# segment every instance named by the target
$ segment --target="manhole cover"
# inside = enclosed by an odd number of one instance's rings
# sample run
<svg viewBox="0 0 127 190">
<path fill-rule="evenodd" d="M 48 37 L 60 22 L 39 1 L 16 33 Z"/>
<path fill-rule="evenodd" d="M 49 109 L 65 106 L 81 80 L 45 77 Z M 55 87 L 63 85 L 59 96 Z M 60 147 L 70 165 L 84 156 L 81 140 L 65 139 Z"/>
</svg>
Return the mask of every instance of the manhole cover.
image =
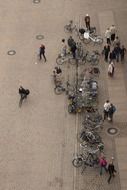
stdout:
<svg viewBox="0 0 127 190">
<path fill-rule="evenodd" d="M 33 3 L 37 4 L 40 3 L 41 0 L 33 0 Z"/>
<path fill-rule="evenodd" d="M 107 133 L 108 131 L 108 134 L 112 135 L 116 135 L 118 133 L 118 129 L 116 128 L 108 128 Z"/>
<path fill-rule="evenodd" d="M 42 35 L 36 35 L 36 39 L 39 40 L 45 39 L 44 38 L 44 36 Z"/>
<path fill-rule="evenodd" d="M 6 53 L 9 55 L 15 55 L 16 53 L 16 51 L 14 50 L 10 50 Z"/>
</svg>

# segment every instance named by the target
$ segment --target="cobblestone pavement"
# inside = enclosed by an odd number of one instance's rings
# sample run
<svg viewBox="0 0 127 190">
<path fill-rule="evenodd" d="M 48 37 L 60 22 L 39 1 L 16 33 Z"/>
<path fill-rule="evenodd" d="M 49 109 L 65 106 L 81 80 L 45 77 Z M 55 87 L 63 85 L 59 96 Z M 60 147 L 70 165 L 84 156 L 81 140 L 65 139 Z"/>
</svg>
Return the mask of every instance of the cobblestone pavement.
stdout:
<svg viewBox="0 0 127 190">
<path fill-rule="evenodd" d="M 72 158 L 74 153 L 79 151 L 79 145 L 77 142 L 77 134 L 80 129 L 81 121 L 81 116 L 68 115 L 67 107 L 68 103 L 65 94 L 58 96 L 55 95 L 53 89 L 52 71 L 56 63 L 56 57 L 59 53 L 61 40 L 63 38 L 67 39 L 69 35 L 64 33 L 63 27 L 71 18 L 82 27 L 83 23 L 83 18 L 86 13 L 90 13 L 92 26 L 96 26 L 98 34 L 102 33 L 98 15 L 105 11 L 110 11 L 114 16 L 116 25 L 118 29 L 121 39 L 127 48 L 126 32 L 127 30 L 126 18 L 127 14 L 127 0 L 40 0 L 39 3 L 34 3 L 33 0 L 12 0 L 14 1 L 7 0 L 5 1 L 0 1 L 0 21 L 1 25 L 0 32 L 1 39 L 0 48 L 1 63 L 0 64 L 0 89 L 1 93 L 0 106 L 0 122 L 1 120 L 0 130 L 0 190 L 43 190 L 41 189 L 53 190 L 120 190 L 119 171 L 110 185 L 107 184 L 107 174 L 103 174 L 100 178 L 98 169 L 87 168 L 82 176 L 80 170 L 76 169 L 72 166 Z M 115 164 L 118 171 L 116 149 L 114 141 L 118 137 L 127 137 L 126 121 L 118 122 L 117 117 L 115 117 L 113 126 L 118 127 L 118 134 L 114 136 L 108 135 L 107 130 L 111 124 L 105 122 L 104 128 L 102 134 L 105 144 L 106 155 L 108 159 L 113 155 L 115 158 Z M 99 106 L 101 109 L 104 102 L 109 96 L 108 85 L 106 71 L 107 66 L 104 63 L 103 58 L 101 58 L 100 65 L 101 72 L 99 80 Z M 18 106 L 19 99 L 18 94 L 18 87 L 21 85 L 30 89 L 31 94 L 20 110 Z M 68 79 L 75 82 L 75 66 L 63 65 L 64 81 Z M 46 49 L 47 63 L 38 60 L 37 56 L 39 47 L 42 42 L 46 45 Z M 90 50 L 96 48 L 101 51 L 102 47 L 97 47 L 92 45 L 85 47 Z M 12 56 L 6 53 L 11 50 L 15 50 L 16 54 Z M 44 39 L 37 40 L 37 35 L 43 35 Z"/>
</svg>

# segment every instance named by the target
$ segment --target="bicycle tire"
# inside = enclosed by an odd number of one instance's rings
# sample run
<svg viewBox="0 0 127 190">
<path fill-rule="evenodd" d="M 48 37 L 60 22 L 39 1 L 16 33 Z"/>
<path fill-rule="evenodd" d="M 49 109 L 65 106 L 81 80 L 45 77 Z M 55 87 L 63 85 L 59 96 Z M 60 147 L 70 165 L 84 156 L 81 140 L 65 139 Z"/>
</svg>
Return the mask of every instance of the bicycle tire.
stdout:
<svg viewBox="0 0 127 190">
<path fill-rule="evenodd" d="M 81 131 L 81 132 L 77 134 L 77 138 L 78 142 L 83 143 L 85 140 L 87 142 L 88 141 L 86 136 L 84 135 L 86 134 L 83 135 L 84 132 L 85 134 L 85 130 Z"/>
<path fill-rule="evenodd" d="M 92 41 L 89 39 L 85 39 L 84 37 L 83 42 L 84 44 L 88 44 Z"/>
<path fill-rule="evenodd" d="M 81 167 L 83 163 L 82 158 L 80 161 L 79 159 L 81 158 L 74 158 L 72 162 L 73 166 L 77 168 Z"/>
<path fill-rule="evenodd" d="M 64 89 L 62 86 L 58 86 L 54 88 L 54 91 L 56 95 L 59 95 L 63 93 Z"/>
<path fill-rule="evenodd" d="M 101 45 L 103 42 L 103 38 L 101 36 L 97 36 L 97 38 L 95 42 L 97 44 Z"/>
<path fill-rule="evenodd" d="M 57 57 L 56 59 L 56 63 L 59 65 L 62 65 L 65 61 L 64 59 L 63 62 L 61 57 Z"/>
<path fill-rule="evenodd" d="M 92 66 L 95 66 L 99 64 L 99 59 L 95 59 L 97 60 L 91 60 L 90 62 Z"/>
<path fill-rule="evenodd" d="M 68 112 L 70 113 L 74 113 L 75 115 L 76 111 L 74 107 L 73 104 L 69 104 L 68 107 Z"/>
<path fill-rule="evenodd" d="M 72 33 L 71 29 L 70 31 L 68 25 L 65 25 L 64 28 L 65 33 Z"/>
<path fill-rule="evenodd" d="M 69 61 L 69 62 L 71 65 L 75 65 L 76 64 L 76 60 L 74 58 L 70 58 Z"/>
</svg>

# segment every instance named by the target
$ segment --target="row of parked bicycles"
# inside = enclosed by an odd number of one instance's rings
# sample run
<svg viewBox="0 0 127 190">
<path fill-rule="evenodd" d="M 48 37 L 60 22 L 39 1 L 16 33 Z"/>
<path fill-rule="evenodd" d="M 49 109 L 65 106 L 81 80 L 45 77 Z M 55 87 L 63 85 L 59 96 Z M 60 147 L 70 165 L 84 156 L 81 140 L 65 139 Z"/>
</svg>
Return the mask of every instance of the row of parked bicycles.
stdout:
<svg viewBox="0 0 127 190">
<path fill-rule="evenodd" d="M 64 27 L 64 31 L 70 35 L 76 35 L 75 37 L 79 40 L 76 44 L 77 49 L 76 50 L 76 54 L 75 59 L 70 51 L 66 52 L 66 54 L 59 54 L 56 60 L 57 65 L 54 70 L 53 73 L 54 84 L 55 84 L 54 90 L 57 95 L 65 93 L 68 99 L 68 112 L 72 114 L 77 114 L 77 113 L 81 114 L 82 118 L 83 118 L 81 127 L 80 131 L 77 135 L 77 140 L 79 141 L 80 153 L 74 155 L 72 162 L 73 166 L 77 168 L 82 166 L 82 174 L 87 166 L 94 167 L 98 166 L 99 162 L 99 155 L 104 152 L 104 144 L 100 135 L 103 128 L 103 120 L 102 116 L 98 111 L 98 90 L 99 86 L 98 83 L 98 79 L 100 72 L 99 66 L 100 54 L 98 50 L 95 50 L 91 52 L 86 50 L 83 45 L 92 42 L 95 44 L 103 44 L 103 38 L 96 34 L 96 28 L 92 27 L 89 31 L 83 28 L 79 28 L 75 25 L 73 21 L 71 21 L 66 25 Z M 69 80 L 63 85 L 62 78 L 62 69 L 59 67 L 63 65 L 69 65 L 75 65 L 76 71 L 75 76 L 76 74 L 76 80 L 71 84 Z M 82 64 L 82 68 L 80 73 L 78 73 L 78 69 Z M 74 67 L 68 67 L 72 69 Z"/>
<path fill-rule="evenodd" d="M 87 166 L 92 167 L 98 167 L 99 163 L 99 158 L 100 154 L 104 153 L 104 144 L 100 135 L 101 131 L 103 128 L 103 119 L 101 114 L 97 110 L 93 112 L 86 112 L 83 116 L 83 120 L 80 132 L 78 133 L 77 138 L 80 143 L 80 154 L 74 154 L 72 162 L 73 166 L 77 168 L 82 167 L 81 173 L 83 174 Z"/>
<path fill-rule="evenodd" d="M 84 68 L 83 72 L 79 75 L 76 91 L 72 90 L 68 92 L 68 96 L 69 102 L 68 109 L 69 113 L 82 113 L 82 122 L 80 132 L 78 132 L 77 137 L 78 143 L 79 141 L 80 153 L 78 154 L 74 154 L 73 157 L 72 162 L 73 166 L 77 168 L 81 167 L 81 174 L 85 171 L 86 167 L 98 167 L 99 165 L 99 156 L 104 153 L 104 144 L 101 137 L 101 132 L 103 128 L 103 119 L 101 114 L 99 113 L 98 108 L 98 79 L 100 72 L 98 64 L 99 62 L 100 56 L 99 51 L 95 50 L 91 52 L 84 50 L 81 45 L 80 44 L 81 49 L 83 49 L 81 54 L 80 51 L 80 48 L 77 48 L 79 51 L 77 51 L 77 61 L 75 62 L 79 65 L 84 64 Z M 79 28 L 75 25 L 73 21 L 70 21 L 69 24 L 65 25 L 64 29 L 66 33 L 72 34 L 76 34 L 82 45 L 83 44 L 87 44 L 91 42 L 98 45 L 103 43 L 103 39 L 100 35 L 96 35 L 96 29 L 95 27 L 91 27 L 89 31 L 83 28 Z M 70 64 L 75 64 L 72 60 L 68 60 Z M 62 64 L 57 58 L 57 63 L 58 65 Z M 59 58 L 60 60 L 60 55 Z"/>
</svg>

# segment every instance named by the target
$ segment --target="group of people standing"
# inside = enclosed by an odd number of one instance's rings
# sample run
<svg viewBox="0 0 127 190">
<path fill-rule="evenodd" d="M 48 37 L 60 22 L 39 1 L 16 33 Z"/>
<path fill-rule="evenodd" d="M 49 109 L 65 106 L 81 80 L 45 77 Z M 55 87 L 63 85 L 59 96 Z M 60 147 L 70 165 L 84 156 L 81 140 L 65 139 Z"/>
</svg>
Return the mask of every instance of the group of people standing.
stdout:
<svg viewBox="0 0 127 190">
<path fill-rule="evenodd" d="M 121 45 L 119 37 L 115 34 L 117 34 L 117 31 L 115 25 L 112 25 L 109 29 L 108 27 L 105 33 L 106 40 L 107 44 L 105 45 L 103 50 L 102 53 L 104 54 L 104 58 L 106 62 L 109 62 L 108 71 L 108 75 L 112 77 L 114 74 L 114 70 L 115 68 L 114 63 L 117 62 L 122 61 L 120 62 L 124 63 L 124 60 L 126 49 L 124 46 L 125 45 Z"/>
<path fill-rule="evenodd" d="M 102 154 L 99 159 L 100 169 L 100 175 L 104 174 L 103 173 L 103 170 L 107 171 L 105 172 L 110 174 L 109 175 L 107 182 L 110 183 L 112 177 L 114 177 L 116 172 L 117 172 L 114 165 L 113 160 L 114 162 L 114 158 L 112 156 L 110 163 L 109 161 L 109 165 L 108 163 L 105 156 Z"/>
<path fill-rule="evenodd" d="M 109 119 L 107 120 L 112 122 L 113 120 L 113 114 L 115 113 L 116 109 L 116 107 L 111 103 L 110 102 L 108 99 L 104 104 L 104 112 L 103 110 L 104 114 L 104 120 L 107 119 Z"/>
</svg>

